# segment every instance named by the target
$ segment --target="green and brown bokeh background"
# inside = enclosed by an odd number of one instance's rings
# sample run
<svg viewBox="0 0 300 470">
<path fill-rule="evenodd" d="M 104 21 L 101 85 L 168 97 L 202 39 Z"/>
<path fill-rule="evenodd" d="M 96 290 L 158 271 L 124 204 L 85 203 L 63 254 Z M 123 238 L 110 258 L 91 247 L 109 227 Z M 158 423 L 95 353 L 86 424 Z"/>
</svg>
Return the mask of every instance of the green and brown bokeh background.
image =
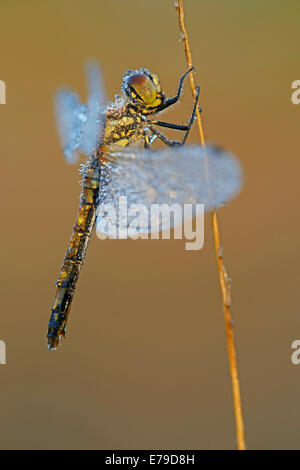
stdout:
<svg viewBox="0 0 300 470">
<path fill-rule="evenodd" d="M 53 119 L 52 99 L 55 88 L 68 83 L 85 97 L 84 60 L 94 56 L 102 65 L 108 99 L 120 90 L 122 74 L 129 68 L 145 66 L 159 75 L 168 96 L 176 90 L 179 76 L 187 69 L 172 0 L 133 1 L 65 0 L 38 1 L 0 0 L 0 78 L 7 84 L 7 105 L 0 105 L 1 199 L 1 297 L 0 338 L 7 344 L 7 365 L 0 366 L 0 447 L 4 449 L 77 448 L 152 449 L 235 448 L 235 433 L 223 318 L 209 215 L 206 219 L 205 246 L 200 252 L 185 252 L 183 240 L 100 241 L 93 237 L 75 296 L 66 339 L 56 352 L 48 352 L 45 337 L 57 277 L 77 211 L 80 190 L 78 170 L 64 163 Z M 226 265 L 233 280 L 232 301 L 248 448 L 300 448 L 300 368 L 290 362 L 292 340 L 300 339 L 299 254 L 299 141 L 300 107 L 291 103 L 291 82 L 300 78 L 298 45 L 300 38 L 298 1 L 185 0 L 185 13 L 201 94 L 206 140 L 223 144 L 240 157 L 245 171 L 245 186 L 239 197 L 218 213 Z M 188 84 L 180 104 L 165 115 L 170 122 L 185 122 L 192 103 Z M 197 140 L 196 127 L 189 141 Z"/>
</svg>

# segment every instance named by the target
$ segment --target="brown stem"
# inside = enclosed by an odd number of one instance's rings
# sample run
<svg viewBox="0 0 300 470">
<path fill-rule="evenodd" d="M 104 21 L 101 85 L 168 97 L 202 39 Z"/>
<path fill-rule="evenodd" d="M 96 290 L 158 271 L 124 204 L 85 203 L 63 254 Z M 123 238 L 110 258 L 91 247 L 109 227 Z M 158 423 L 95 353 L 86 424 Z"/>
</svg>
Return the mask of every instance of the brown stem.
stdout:
<svg viewBox="0 0 300 470">
<path fill-rule="evenodd" d="M 242 409 L 240 388 L 237 365 L 234 338 L 233 322 L 231 317 L 230 302 L 230 291 L 231 281 L 228 277 L 223 261 L 223 255 L 220 240 L 220 234 L 216 212 L 212 212 L 212 227 L 217 263 L 218 272 L 222 301 L 225 324 L 225 328 L 229 363 L 232 386 L 235 420 L 236 424 L 237 444 L 238 450 L 245 450 L 244 427 Z M 183 0 L 175 0 L 174 3 L 178 18 L 180 34 L 180 38 L 184 46 L 187 63 L 189 68 L 193 67 L 192 57 L 189 42 L 188 34 L 185 26 L 184 19 Z M 199 109 L 197 107 L 196 114 L 201 145 L 205 148 L 205 140 L 203 127 Z M 194 72 L 189 74 L 190 80 L 191 90 L 194 97 L 196 96 L 196 90 L 194 78 Z"/>
</svg>

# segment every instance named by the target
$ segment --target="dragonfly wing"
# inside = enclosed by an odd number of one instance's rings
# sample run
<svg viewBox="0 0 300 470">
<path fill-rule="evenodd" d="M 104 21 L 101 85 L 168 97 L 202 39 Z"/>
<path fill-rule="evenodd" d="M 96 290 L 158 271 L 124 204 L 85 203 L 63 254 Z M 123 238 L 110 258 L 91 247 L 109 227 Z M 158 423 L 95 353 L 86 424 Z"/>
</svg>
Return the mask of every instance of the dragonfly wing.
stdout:
<svg viewBox="0 0 300 470">
<path fill-rule="evenodd" d="M 139 232 L 146 233 L 153 231 L 150 221 L 151 204 L 167 204 L 171 206 L 175 204 L 182 206 L 186 204 L 204 204 L 205 211 L 213 211 L 226 204 L 240 191 L 242 184 L 242 171 L 238 160 L 229 153 L 212 146 L 208 146 L 204 149 L 199 146 L 185 146 L 177 148 L 155 151 L 148 150 L 116 151 L 110 154 L 107 161 L 103 163 L 100 190 L 100 203 L 97 224 L 97 233 L 109 234 L 114 224 L 122 230 L 131 223 L 128 217 L 118 213 L 120 197 L 126 196 L 127 208 L 134 204 L 142 204 L 148 209 L 148 218 L 145 211 L 140 221 Z M 160 222 L 159 230 L 164 229 Z"/>
<path fill-rule="evenodd" d="M 85 69 L 87 77 L 89 94 L 88 99 L 88 114 L 86 122 L 84 124 L 80 144 L 80 150 L 84 153 L 88 155 L 92 154 L 98 146 L 102 136 L 102 132 L 104 128 L 105 115 L 103 111 L 105 103 L 105 95 L 100 68 L 96 62 L 91 60 L 86 63 Z"/>
<path fill-rule="evenodd" d="M 62 88 L 56 93 L 55 100 L 55 111 L 57 126 L 65 157 L 68 163 L 76 163 L 78 159 L 78 149 L 79 149 L 83 131 L 84 124 L 86 123 L 88 116 L 88 106 L 81 103 L 77 94 L 71 90 L 66 88 Z"/>
<path fill-rule="evenodd" d="M 86 69 L 89 95 L 87 104 L 83 104 L 76 93 L 70 89 L 66 88 L 59 89 L 55 96 L 55 111 L 58 130 L 66 160 L 70 163 L 75 163 L 78 159 L 78 151 L 88 155 L 92 154 L 95 150 L 101 138 L 102 131 L 104 127 L 104 120 L 103 105 L 105 100 L 105 96 L 102 84 L 100 69 L 93 61 L 87 62 Z"/>
</svg>

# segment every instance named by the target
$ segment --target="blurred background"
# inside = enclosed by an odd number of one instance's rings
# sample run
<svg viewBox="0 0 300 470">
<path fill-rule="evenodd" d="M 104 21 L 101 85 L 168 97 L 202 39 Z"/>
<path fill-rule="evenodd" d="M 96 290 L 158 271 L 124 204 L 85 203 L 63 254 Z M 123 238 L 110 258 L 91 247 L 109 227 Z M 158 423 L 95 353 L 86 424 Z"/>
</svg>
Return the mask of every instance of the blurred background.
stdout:
<svg viewBox="0 0 300 470">
<path fill-rule="evenodd" d="M 101 62 L 108 100 L 120 91 L 122 75 L 127 69 L 145 66 L 159 75 L 166 95 L 173 95 L 186 64 L 172 0 L 131 1 L 67 0 L 36 1 L 0 0 L 0 79 L 7 83 L 7 105 L 0 105 L 0 133 L 2 210 L 0 339 L 7 343 L 7 365 L 0 365 L 0 440 L 2 449 L 98 448 L 103 449 L 230 449 L 236 446 L 231 391 L 223 317 L 212 236 L 210 215 L 206 217 L 204 248 L 198 252 L 184 250 L 184 240 L 92 240 L 73 304 L 66 338 L 57 352 L 48 352 L 45 338 L 57 278 L 77 211 L 80 191 L 78 170 L 64 162 L 53 119 L 53 91 L 59 86 L 68 84 L 86 97 L 83 63 L 92 56 Z M 185 0 L 185 14 L 201 96 L 206 140 L 220 143 L 240 157 L 245 173 L 245 187 L 240 195 L 218 213 L 226 266 L 233 280 L 232 304 L 248 449 L 300 448 L 300 367 L 291 363 L 291 342 L 300 338 L 299 260 L 298 255 L 300 228 L 298 213 L 300 105 L 291 104 L 291 83 L 300 78 L 298 46 L 300 5 L 298 1 Z M 185 123 L 193 103 L 187 81 L 182 102 L 163 116 L 169 121 Z M 190 142 L 198 139 L 195 125 Z"/>
</svg>

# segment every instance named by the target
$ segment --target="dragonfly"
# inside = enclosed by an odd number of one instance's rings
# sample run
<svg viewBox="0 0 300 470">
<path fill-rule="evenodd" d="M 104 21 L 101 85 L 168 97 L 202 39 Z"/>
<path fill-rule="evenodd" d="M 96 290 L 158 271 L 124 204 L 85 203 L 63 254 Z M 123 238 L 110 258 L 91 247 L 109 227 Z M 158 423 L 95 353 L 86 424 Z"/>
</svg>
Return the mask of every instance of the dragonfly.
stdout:
<svg viewBox="0 0 300 470">
<path fill-rule="evenodd" d="M 188 70 L 180 78 L 176 96 L 167 98 L 162 90 L 159 77 L 146 69 L 128 70 L 123 76 L 121 93 L 115 96 L 114 101 L 106 103 L 100 68 L 95 61 L 89 61 L 86 66 L 88 89 L 88 98 L 86 103 L 82 103 L 77 93 L 68 88 L 59 89 L 55 97 L 55 111 L 58 130 L 66 160 L 72 164 L 76 163 L 81 153 L 86 156 L 85 163 L 81 165 L 82 187 L 78 214 L 76 220 L 56 285 L 56 292 L 51 311 L 47 334 L 49 350 L 56 349 L 66 332 L 66 326 L 79 275 L 86 255 L 88 244 L 95 226 L 103 226 L 103 221 L 110 216 L 100 210 L 106 202 L 115 207 L 121 196 L 126 196 L 128 204 L 141 203 L 148 207 L 152 204 L 195 203 L 204 204 L 205 211 L 216 210 L 226 204 L 240 191 L 242 184 L 242 170 L 238 159 L 223 149 L 214 145 L 208 145 L 204 148 L 199 145 L 184 145 L 194 122 L 199 99 L 200 88 L 198 86 L 190 118 L 187 124 L 176 124 L 155 119 L 154 116 L 178 102 L 181 96 L 185 78 L 191 73 L 193 69 Z M 172 129 L 182 133 L 182 140 L 170 140 L 159 128 Z M 164 148 L 152 149 L 152 143 L 157 139 L 166 144 Z M 151 228 L 146 220 L 141 231 L 150 232 Z M 121 227 L 122 223 L 121 218 L 115 222 Z"/>
</svg>

